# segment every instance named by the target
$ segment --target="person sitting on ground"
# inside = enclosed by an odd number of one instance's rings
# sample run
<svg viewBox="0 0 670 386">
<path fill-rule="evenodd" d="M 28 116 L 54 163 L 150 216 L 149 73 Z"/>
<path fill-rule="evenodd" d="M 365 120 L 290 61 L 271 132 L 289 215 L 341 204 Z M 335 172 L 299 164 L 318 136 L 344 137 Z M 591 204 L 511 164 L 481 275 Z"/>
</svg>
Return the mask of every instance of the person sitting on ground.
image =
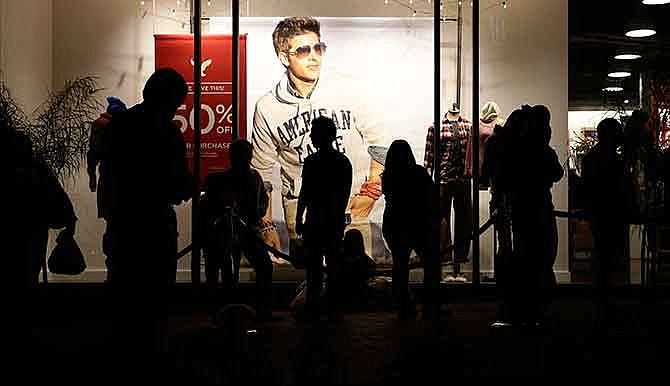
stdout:
<svg viewBox="0 0 670 386">
<path fill-rule="evenodd" d="M 361 307 L 365 306 L 370 294 L 369 280 L 374 277 L 376 265 L 374 260 L 366 254 L 363 236 L 359 229 L 351 228 L 345 234 L 343 244 L 342 262 L 340 267 L 341 271 L 340 278 L 347 278 L 345 283 L 340 286 L 342 290 L 342 303 L 348 307 Z"/>
</svg>

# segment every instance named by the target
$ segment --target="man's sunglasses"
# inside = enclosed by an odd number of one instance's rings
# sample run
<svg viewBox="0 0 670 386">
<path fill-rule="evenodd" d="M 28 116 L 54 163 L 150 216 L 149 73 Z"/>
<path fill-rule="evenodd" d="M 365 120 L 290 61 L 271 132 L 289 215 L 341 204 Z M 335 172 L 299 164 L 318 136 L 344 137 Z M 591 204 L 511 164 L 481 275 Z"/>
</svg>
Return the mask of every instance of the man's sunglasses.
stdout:
<svg viewBox="0 0 670 386">
<path fill-rule="evenodd" d="M 321 56 L 325 54 L 327 46 L 324 42 L 318 42 L 312 46 L 306 45 L 298 47 L 292 51 L 287 51 L 287 55 L 295 55 L 299 59 L 305 58 L 310 55 L 312 48 L 316 54 L 316 55 Z"/>
</svg>

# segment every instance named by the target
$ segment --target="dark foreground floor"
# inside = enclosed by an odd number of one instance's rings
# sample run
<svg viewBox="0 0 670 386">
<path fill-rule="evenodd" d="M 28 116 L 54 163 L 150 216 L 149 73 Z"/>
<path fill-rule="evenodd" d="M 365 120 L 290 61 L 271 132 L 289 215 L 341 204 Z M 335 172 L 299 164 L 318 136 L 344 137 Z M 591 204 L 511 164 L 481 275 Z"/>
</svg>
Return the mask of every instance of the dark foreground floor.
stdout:
<svg viewBox="0 0 670 386">
<path fill-rule="evenodd" d="M 29 368 L 22 371 L 23 380 L 4 384 L 119 384 L 117 377 L 127 384 L 141 383 L 194 385 L 241 384 L 285 385 L 356 384 L 444 384 L 462 377 L 513 376 L 547 377 L 572 381 L 585 376 L 613 378 L 624 377 L 645 378 L 653 375 L 666 376 L 670 365 L 670 302 L 666 300 L 639 298 L 635 296 L 617 300 L 613 313 L 606 326 L 595 324 L 593 308 L 590 301 L 573 297 L 555 301 L 550 312 L 550 323 L 544 330 L 490 329 L 489 324 L 495 317 L 495 304 L 487 300 L 460 302 L 449 305 L 451 313 L 441 321 L 431 322 L 419 320 L 401 321 L 388 311 L 347 313 L 342 323 L 297 324 L 287 311 L 275 311 L 276 321 L 249 327 L 254 331 L 237 343 L 225 334 L 200 307 L 174 312 L 169 319 L 163 357 L 144 357 L 138 353 L 140 345 L 131 339 L 119 347 L 120 333 L 104 312 L 87 312 L 85 303 L 76 311 L 57 312 L 58 307 L 51 307 L 49 314 L 31 323 L 28 339 L 22 340 L 23 355 L 14 357 Z M 237 365 L 230 359 L 242 346 L 242 361 Z M 133 372 L 125 372 L 129 367 L 138 371 L 149 369 L 142 379 Z"/>
</svg>

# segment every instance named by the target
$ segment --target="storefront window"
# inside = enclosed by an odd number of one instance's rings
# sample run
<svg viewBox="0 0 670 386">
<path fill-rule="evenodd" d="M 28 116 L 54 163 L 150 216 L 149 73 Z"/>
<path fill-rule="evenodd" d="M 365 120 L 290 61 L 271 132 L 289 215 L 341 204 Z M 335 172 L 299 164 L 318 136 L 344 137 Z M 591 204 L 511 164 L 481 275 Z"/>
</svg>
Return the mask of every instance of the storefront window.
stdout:
<svg viewBox="0 0 670 386">
<path fill-rule="evenodd" d="M 418 164 L 427 164 L 427 136 L 435 115 L 434 1 L 376 1 L 372 2 L 240 1 L 240 101 L 238 118 L 232 110 L 232 17 L 230 0 L 202 1 L 202 98 L 201 177 L 227 167 L 227 148 L 234 137 L 233 122 L 239 121 L 238 137 L 250 139 L 255 147 L 254 166 L 272 188 L 271 217 L 277 233 L 265 235 L 266 241 L 290 256 L 303 254 L 304 245 L 294 231 L 296 197 L 300 189 L 300 172 L 303 159 L 314 151 L 308 136 L 310 121 L 321 114 L 333 119 L 338 127 L 337 148 L 351 160 L 354 172 L 349 208 L 350 228 L 361 231 L 367 253 L 382 268 L 390 268 L 392 261 L 389 246 L 381 233 L 385 199 L 379 192 L 387 148 L 395 139 L 407 140 Z M 60 90 L 66 81 L 91 75 L 100 89 L 93 97 L 104 111 L 107 96 L 116 96 L 130 106 L 141 101 L 142 85 L 157 66 L 177 68 L 192 83 L 192 1 L 160 0 L 104 2 L 90 0 L 54 1 L 45 6 L 37 1 L 10 1 L 2 4 L 2 78 L 27 113 L 42 105 L 49 91 Z M 472 1 L 443 1 L 440 6 L 440 116 L 466 120 L 483 131 L 492 123 L 503 123 L 510 113 L 524 104 L 546 105 L 552 113 L 552 144 L 562 164 L 568 165 L 567 76 L 567 4 L 563 1 L 479 1 L 479 44 L 473 48 Z M 101 248 L 105 224 L 97 215 L 96 194 L 90 191 L 86 167 L 80 167 L 76 176 L 63 179 L 79 217 L 77 239 L 89 265 L 85 274 L 73 277 L 51 277 L 55 280 L 103 281 L 105 277 L 105 256 Z M 454 258 L 458 264 L 444 266 L 443 279 L 495 281 L 495 238 L 491 228 L 474 241 L 479 248 L 459 248 L 441 258 Z M 488 221 L 490 194 L 484 181 L 479 182 L 479 219 L 472 220 L 475 211 L 454 201 L 440 233 L 443 247 L 470 234 L 474 224 Z M 484 141 L 463 140 L 460 149 L 463 179 L 461 199 L 472 203 L 472 154 Z M 568 221 L 558 219 L 558 254 L 554 268 L 560 281 L 570 281 Z M 193 93 L 174 117 L 185 136 L 189 152 L 193 153 Z M 177 207 L 180 251 L 191 243 L 191 202 Z M 304 274 L 275 255 L 274 280 L 301 280 Z M 552 188 L 555 209 L 568 210 L 567 175 Z M 279 24 L 308 23 L 307 33 L 293 36 L 288 28 L 272 37 Z M 179 261 L 178 281 L 191 281 L 190 254 Z M 479 49 L 479 83 L 473 85 L 473 50 Z M 303 44 L 287 50 L 287 42 L 298 37 Z M 301 64 L 300 60 L 312 55 L 318 64 Z M 287 80 L 292 76 L 307 81 L 308 87 Z M 20 36 L 33 36 L 28 46 L 21 46 Z M 252 279 L 251 268 L 242 271 L 241 280 Z M 411 279 L 420 281 L 422 270 L 414 270 Z M 473 86 L 479 88 L 479 97 L 473 101 Z M 465 208 L 470 221 L 458 215 Z"/>
</svg>

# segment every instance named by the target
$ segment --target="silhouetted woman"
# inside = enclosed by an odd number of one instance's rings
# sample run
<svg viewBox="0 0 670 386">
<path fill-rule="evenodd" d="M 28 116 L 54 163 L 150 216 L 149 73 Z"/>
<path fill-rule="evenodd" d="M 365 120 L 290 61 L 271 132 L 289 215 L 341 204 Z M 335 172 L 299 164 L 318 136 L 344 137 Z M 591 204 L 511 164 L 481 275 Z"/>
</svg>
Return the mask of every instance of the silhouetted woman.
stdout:
<svg viewBox="0 0 670 386">
<path fill-rule="evenodd" d="M 3 178 L 7 187 L 4 194 L 8 204 L 3 216 L 6 229 L 11 229 L 2 245 L 7 251 L 11 251 L 5 264 L 10 266 L 7 271 L 12 273 L 8 277 L 10 285 L 22 288 L 35 287 L 39 280 L 39 274 L 46 257 L 49 229 L 66 228 L 62 231 L 73 235 L 75 231 L 76 216 L 71 201 L 58 180 L 44 163 L 34 158 L 32 150 L 32 142 L 26 134 L 15 132 L 8 136 L 3 153 Z"/>
<path fill-rule="evenodd" d="M 409 272 L 408 265 L 411 251 L 415 250 L 422 260 L 424 268 L 424 318 L 431 318 L 437 316 L 439 305 L 436 293 L 440 280 L 440 269 L 437 213 L 439 207 L 437 187 L 425 169 L 417 164 L 409 144 L 403 140 L 396 140 L 391 145 L 388 151 L 382 179 L 382 187 L 386 203 L 383 219 L 383 234 L 391 250 L 393 261 L 393 279 L 392 284 L 393 294 L 401 318 L 412 318 L 416 316 L 416 309 L 410 295 L 408 286 Z"/>
<path fill-rule="evenodd" d="M 546 106 L 538 105 L 533 107 L 525 106 L 521 108 L 528 117 L 528 125 L 521 127 L 519 148 L 515 153 L 515 176 L 511 191 L 512 219 L 515 258 L 519 261 L 520 272 L 526 277 L 522 298 L 525 302 L 521 315 L 522 321 L 536 326 L 541 323 L 551 298 L 551 290 L 555 283 L 553 268 L 557 252 L 558 234 L 551 189 L 563 176 L 564 171 L 556 153 L 549 143 L 551 138 L 550 113 Z"/>
</svg>

